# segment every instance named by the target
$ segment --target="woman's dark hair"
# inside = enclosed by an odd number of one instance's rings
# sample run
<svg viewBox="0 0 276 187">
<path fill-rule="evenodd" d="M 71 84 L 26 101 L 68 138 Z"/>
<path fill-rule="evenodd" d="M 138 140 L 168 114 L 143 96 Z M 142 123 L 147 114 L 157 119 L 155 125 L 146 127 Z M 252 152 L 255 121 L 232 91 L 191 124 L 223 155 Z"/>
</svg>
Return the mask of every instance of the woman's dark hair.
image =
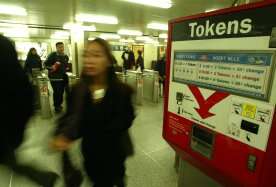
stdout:
<svg viewBox="0 0 276 187">
<path fill-rule="evenodd" d="M 27 59 L 35 55 L 32 54 L 33 49 L 34 50 L 37 50 L 34 48 L 30 48 L 30 49 L 27 55 Z"/>
<path fill-rule="evenodd" d="M 116 60 L 113 55 L 111 51 L 111 48 L 108 42 L 105 40 L 101 38 L 97 38 L 93 40 L 88 42 L 87 45 L 94 43 L 96 43 L 100 45 L 103 49 L 105 54 L 106 54 L 107 58 L 111 65 L 108 70 L 107 77 L 108 75 L 108 83 L 111 84 L 115 83 L 115 82 L 119 81 L 116 75 L 114 65 L 116 64 Z"/>
</svg>

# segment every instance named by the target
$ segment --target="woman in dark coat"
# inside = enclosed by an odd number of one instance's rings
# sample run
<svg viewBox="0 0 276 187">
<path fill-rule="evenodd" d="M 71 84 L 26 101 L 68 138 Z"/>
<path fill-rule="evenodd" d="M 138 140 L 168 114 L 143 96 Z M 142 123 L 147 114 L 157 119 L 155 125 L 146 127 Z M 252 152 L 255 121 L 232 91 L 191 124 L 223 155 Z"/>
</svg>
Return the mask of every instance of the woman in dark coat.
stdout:
<svg viewBox="0 0 276 187">
<path fill-rule="evenodd" d="M 1 85 L 0 100 L 1 105 L 0 110 L 1 123 L 0 138 L 0 163 L 9 167 L 16 173 L 27 177 L 44 187 L 53 187 L 54 184 L 57 178 L 57 174 L 50 172 L 42 171 L 29 166 L 17 163 L 15 155 L 15 150 L 19 147 L 23 140 L 24 133 L 27 123 L 33 112 L 33 90 L 28 78 L 24 72 L 18 61 L 17 54 L 13 42 L 1 35 L 0 36 L 0 62 L 1 66 L 0 71 L 0 83 Z"/>
<path fill-rule="evenodd" d="M 41 71 L 42 69 L 42 62 L 40 57 L 37 53 L 36 49 L 35 48 L 31 48 L 28 53 L 27 55 L 27 59 L 26 59 L 24 68 L 26 72 L 30 74 L 31 76 L 32 72 L 32 69 L 37 69 Z"/>
<path fill-rule="evenodd" d="M 138 52 L 138 57 L 136 61 L 136 71 L 140 66 L 140 69 L 143 73 L 144 67 L 144 60 L 142 56 L 142 52 L 140 49 Z"/>
<path fill-rule="evenodd" d="M 112 186 L 124 187 L 125 166 L 124 164 L 127 157 L 133 153 L 133 147 L 128 132 L 134 118 L 134 109 L 131 100 L 132 92 L 131 88 L 119 81 L 114 72 L 112 56 L 109 45 L 105 40 L 97 38 L 93 41 L 89 42 L 84 52 L 84 66 L 82 78 L 78 84 L 73 88 L 68 100 L 68 110 L 64 117 L 61 118 L 58 134 L 53 142 L 54 149 L 63 150 L 67 150 L 72 140 L 82 137 L 82 153 L 84 157 L 84 165 L 87 173 L 95 187 L 114 187 Z"/>
</svg>

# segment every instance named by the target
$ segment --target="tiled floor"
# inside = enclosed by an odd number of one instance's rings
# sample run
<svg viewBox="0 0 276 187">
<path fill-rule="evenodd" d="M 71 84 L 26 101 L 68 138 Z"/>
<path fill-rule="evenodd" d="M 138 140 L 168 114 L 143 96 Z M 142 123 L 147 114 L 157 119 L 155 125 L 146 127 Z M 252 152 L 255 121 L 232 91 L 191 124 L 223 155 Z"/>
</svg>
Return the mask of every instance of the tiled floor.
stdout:
<svg viewBox="0 0 276 187">
<path fill-rule="evenodd" d="M 127 164 L 127 175 L 128 187 L 177 187 L 177 175 L 173 167 L 174 161 L 174 153 L 164 140 L 162 138 L 162 129 L 163 107 L 163 103 L 155 104 L 146 101 L 143 106 L 137 108 L 137 117 L 131 130 L 131 134 L 134 142 L 136 152 L 134 156 L 128 159 Z M 49 170 L 60 173 L 61 169 L 60 160 L 60 154 L 49 150 L 47 146 L 55 126 L 55 117 L 49 120 L 41 119 L 38 113 L 31 121 L 28 128 L 26 131 L 26 139 L 22 146 L 18 149 L 17 154 L 20 162 L 32 165 L 44 170 Z M 0 187 L 37 187 L 39 186 L 26 178 L 17 175 L 8 169 L 0 166 Z M 79 142 L 74 145 L 71 151 L 72 152 L 71 156 L 76 164 L 81 168 L 82 163 L 81 155 L 79 152 Z M 88 179 L 86 178 L 81 187 L 90 187 L 91 185 Z M 55 187 L 64 187 L 62 180 L 60 178 Z"/>
</svg>

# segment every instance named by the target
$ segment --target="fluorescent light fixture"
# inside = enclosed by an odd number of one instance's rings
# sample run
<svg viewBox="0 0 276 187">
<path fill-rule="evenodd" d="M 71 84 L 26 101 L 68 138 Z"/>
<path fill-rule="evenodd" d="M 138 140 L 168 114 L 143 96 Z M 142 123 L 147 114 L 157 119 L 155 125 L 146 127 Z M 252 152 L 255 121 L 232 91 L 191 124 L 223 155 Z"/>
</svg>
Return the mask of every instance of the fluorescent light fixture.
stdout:
<svg viewBox="0 0 276 187">
<path fill-rule="evenodd" d="M 137 36 L 141 36 L 144 34 L 140 31 L 136 30 L 120 29 L 118 32 L 118 34 L 122 35 Z"/>
<path fill-rule="evenodd" d="M 28 29 L 28 26 L 23 24 L 18 24 L 4 23 L 0 23 L 0 27 L 6 27 L 13 28 L 24 29 Z"/>
<path fill-rule="evenodd" d="M 149 6 L 161 8 L 167 9 L 172 7 L 172 1 L 170 0 L 123 0 L 121 1 L 125 1 L 127 2 L 139 4 Z"/>
<path fill-rule="evenodd" d="M 85 26 L 79 23 L 66 23 L 63 25 L 63 29 L 73 30 L 77 30 L 90 31 L 96 31 L 96 27 L 93 25 L 89 26 Z"/>
<path fill-rule="evenodd" d="M 106 40 L 111 39 L 120 39 L 121 38 L 120 35 L 116 34 L 104 33 L 102 35 L 101 33 L 99 37 Z"/>
<path fill-rule="evenodd" d="M 153 41 L 153 39 L 147 36 L 140 36 L 135 38 L 137 39 L 135 40 L 140 41 Z"/>
<path fill-rule="evenodd" d="M 62 36 L 70 36 L 70 33 L 65 31 L 57 31 L 56 30 L 55 35 Z"/>
<path fill-rule="evenodd" d="M 166 39 L 168 38 L 168 34 L 164 33 L 163 34 L 159 34 L 159 38 Z"/>
<path fill-rule="evenodd" d="M 51 37 L 51 39 L 62 39 L 66 40 L 70 38 L 68 36 L 64 36 L 52 34 Z"/>
<path fill-rule="evenodd" d="M 14 28 L 10 29 L 10 28 L 8 29 L 1 29 L 1 32 L 3 32 L 4 36 L 8 37 L 21 38 L 27 38 L 29 37 L 29 33 L 27 29 L 21 29 L 19 30 Z"/>
<path fill-rule="evenodd" d="M 80 27 L 82 25 L 80 24 L 70 23 L 66 23 L 63 25 L 63 29 L 65 29 L 72 30 Z"/>
<path fill-rule="evenodd" d="M 51 39 L 69 39 L 70 33 L 65 31 L 56 31 L 55 33 L 51 35 Z"/>
<path fill-rule="evenodd" d="M 164 23 L 152 22 L 148 24 L 147 27 L 148 28 L 150 29 L 161 30 L 167 31 L 168 29 L 168 24 Z"/>
<path fill-rule="evenodd" d="M 97 38 L 93 37 L 89 37 L 88 40 L 91 41 L 95 40 Z"/>
<path fill-rule="evenodd" d="M 120 42 L 123 43 L 133 43 L 136 42 L 132 39 L 120 39 Z"/>
<path fill-rule="evenodd" d="M 23 16 L 27 16 L 28 15 L 26 9 L 18 6 L 6 5 L 2 5 L 4 4 L 0 5 L 0 14 L 13 15 Z"/>
<path fill-rule="evenodd" d="M 209 9 L 205 10 L 205 14 L 206 13 L 218 10 L 217 8 L 212 8 L 214 9 Z"/>
<path fill-rule="evenodd" d="M 93 25 L 89 25 L 91 26 L 84 26 L 80 27 L 83 29 L 81 30 L 88 31 L 96 31 L 96 27 Z"/>
<path fill-rule="evenodd" d="M 152 38 L 147 36 L 138 36 L 140 37 L 136 37 L 137 42 L 138 41 L 141 41 L 145 43 L 152 44 L 159 44 L 159 42 Z"/>
<path fill-rule="evenodd" d="M 75 21 L 84 22 L 100 23 L 107 24 L 118 24 L 118 18 L 113 16 L 98 15 L 94 14 L 86 14 L 80 13 L 82 14 L 77 14 L 75 18 L 77 20 Z"/>
</svg>

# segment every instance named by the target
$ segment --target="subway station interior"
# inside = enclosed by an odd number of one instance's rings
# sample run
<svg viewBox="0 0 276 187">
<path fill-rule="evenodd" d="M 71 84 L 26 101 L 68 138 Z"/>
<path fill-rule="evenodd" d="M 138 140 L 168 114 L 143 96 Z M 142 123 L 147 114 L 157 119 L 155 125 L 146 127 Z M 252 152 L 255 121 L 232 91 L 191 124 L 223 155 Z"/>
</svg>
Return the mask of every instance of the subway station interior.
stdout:
<svg viewBox="0 0 276 187">
<path fill-rule="evenodd" d="M 0 187 L 91 187 L 166 187 L 276 187 L 276 111 L 276 0 L 46 0 L 0 0 L 0 35 L 10 39 L 17 52 L 18 63 L 28 78 L 34 92 L 34 112 L 26 124 L 23 141 L 13 151 L 17 164 L 32 168 L 31 172 L 19 171 L 0 159 Z M 64 174 L 64 161 L 63 152 L 53 149 L 51 145 L 59 120 L 67 111 L 67 96 L 71 89 L 83 80 L 84 63 L 89 47 L 99 38 L 108 42 L 112 53 L 114 70 L 119 81 L 134 90 L 131 100 L 134 108 L 135 118 L 128 130 L 134 149 L 133 153 L 125 161 L 124 185 L 115 184 L 109 185 L 95 185 L 87 171 L 82 152 L 82 137 L 75 140 L 66 151 L 69 155 L 70 165 L 80 172 L 82 180 L 77 184 L 67 184 L 65 180 L 77 180 L 78 176 Z M 47 67 L 51 54 L 57 51 L 60 44 L 64 46 L 64 53 L 67 57 L 66 75 L 68 79 L 68 90 L 61 94 L 63 102 L 57 108 L 51 74 L 52 70 Z M 27 70 L 27 60 L 33 47 L 40 59 L 41 66 Z M 43 179 L 45 186 L 32 179 L 36 177 L 36 171 L 46 171 L 56 175 L 53 181 L 50 176 Z M 110 154 L 104 156 L 99 165 L 108 165 L 112 160 L 114 148 L 107 145 L 104 152 Z M 9 123 L 2 121 L 0 136 L 5 134 L 4 129 Z M 113 164 L 106 169 L 113 171 Z M 3 82 L 10 79 L 2 76 Z M 15 112 L 12 117 L 18 117 Z M 93 172 L 98 172 L 95 167 Z"/>
</svg>

